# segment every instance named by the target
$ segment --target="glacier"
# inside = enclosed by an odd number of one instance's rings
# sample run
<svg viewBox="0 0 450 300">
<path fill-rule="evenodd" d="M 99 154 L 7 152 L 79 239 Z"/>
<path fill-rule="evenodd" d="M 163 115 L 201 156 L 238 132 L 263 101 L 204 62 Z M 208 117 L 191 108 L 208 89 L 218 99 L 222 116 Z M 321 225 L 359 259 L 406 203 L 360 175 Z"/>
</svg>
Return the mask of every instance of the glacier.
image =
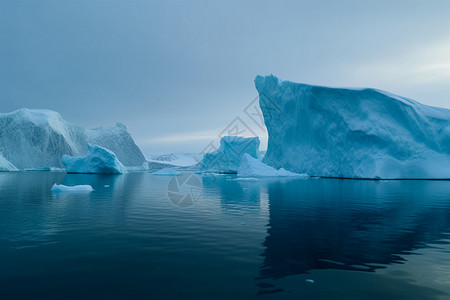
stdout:
<svg viewBox="0 0 450 300">
<path fill-rule="evenodd" d="M 220 146 L 217 150 L 204 155 L 200 167 L 200 171 L 206 172 L 227 173 L 236 173 L 244 154 L 248 154 L 253 157 L 257 158 L 260 142 L 258 137 L 223 136 L 220 141 Z"/>
<path fill-rule="evenodd" d="M 67 155 L 62 155 L 62 161 L 68 173 L 77 173 L 96 174 L 100 173 L 113 174 L 122 174 L 127 173 L 126 167 L 120 162 L 115 154 L 111 151 L 102 147 L 95 145 L 88 144 L 87 146 L 89 151 L 89 153 L 85 156 L 72 157 Z"/>
<path fill-rule="evenodd" d="M 1 155 L 0 156 L 0 172 L 13 171 L 18 171 L 18 169 L 10 162 Z"/>
<path fill-rule="evenodd" d="M 42 109 L 31 109 L 23 108 L 10 113 L 0 113 L 0 151 L 7 160 L 20 169 L 62 168 L 61 155 L 79 156 L 87 154 L 86 144 L 90 143 L 98 145 L 114 152 L 122 163 L 127 166 L 141 166 L 146 161 L 144 156 L 123 124 L 118 123 L 110 128 L 103 128 L 87 129 L 64 120 L 60 114 L 54 111 Z"/>
<path fill-rule="evenodd" d="M 380 90 L 368 88 L 339 88 L 319 86 L 283 81 L 272 75 L 255 77 L 255 85 L 259 95 L 259 102 L 269 136 L 267 152 L 262 161 L 275 168 L 284 168 L 295 173 L 307 173 L 312 176 L 347 178 L 385 179 L 450 179 L 450 109 L 427 106 L 413 100 Z"/>
<path fill-rule="evenodd" d="M 309 178 L 308 174 L 303 173 L 303 174 L 294 173 L 281 168 L 278 170 L 272 167 L 265 164 L 260 160 L 251 156 L 247 153 L 243 155 L 240 164 L 237 171 L 237 176 L 245 178 L 258 177 L 295 177 L 305 179 Z"/>
</svg>

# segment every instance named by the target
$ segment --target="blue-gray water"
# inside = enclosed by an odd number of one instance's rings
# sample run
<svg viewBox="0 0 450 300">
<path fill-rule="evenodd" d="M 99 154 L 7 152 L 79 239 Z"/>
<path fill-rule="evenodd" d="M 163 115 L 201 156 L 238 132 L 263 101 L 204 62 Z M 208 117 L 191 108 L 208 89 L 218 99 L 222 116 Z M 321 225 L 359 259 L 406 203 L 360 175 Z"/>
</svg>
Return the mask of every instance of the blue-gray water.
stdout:
<svg viewBox="0 0 450 300">
<path fill-rule="evenodd" d="M 148 173 L 135 173 L 119 176 L 75 175 L 46 172 L 0 173 L 0 299 L 262 299 L 448 299 L 450 295 L 450 246 L 447 241 L 450 228 L 450 181 L 368 181 L 321 179 L 271 179 L 255 181 L 239 181 L 232 175 L 202 177 L 203 196 L 191 207 L 177 207 L 168 197 L 167 189 L 173 177 L 155 176 Z M 89 184 L 96 190 L 90 194 L 52 194 L 50 189 L 54 182 L 70 185 Z"/>
</svg>

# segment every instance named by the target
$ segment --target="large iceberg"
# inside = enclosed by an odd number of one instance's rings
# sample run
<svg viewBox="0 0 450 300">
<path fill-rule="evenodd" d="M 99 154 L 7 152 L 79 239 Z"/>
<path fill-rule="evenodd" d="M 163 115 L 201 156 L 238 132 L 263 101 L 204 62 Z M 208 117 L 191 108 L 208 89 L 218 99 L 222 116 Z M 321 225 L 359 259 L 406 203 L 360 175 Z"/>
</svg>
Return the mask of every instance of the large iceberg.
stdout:
<svg viewBox="0 0 450 300">
<path fill-rule="evenodd" d="M 375 89 L 357 89 L 325 87 L 282 81 L 274 76 L 256 76 L 255 84 L 260 96 L 259 100 L 269 136 L 268 147 L 263 162 L 276 168 L 284 168 L 293 172 L 310 174 L 314 176 L 350 178 L 419 179 L 450 179 L 450 110 L 423 105 L 413 100 Z"/>
<path fill-rule="evenodd" d="M 241 160 L 241 162 L 237 172 L 238 177 L 242 177 L 246 178 L 253 177 L 296 177 L 300 178 L 305 179 L 309 178 L 308 174 L 300 174 L 291 172 L 281 168 L 278 170 L 270 166 L 265 164 L 260 160 L 251 156 L 248 154 L 244 154 Z"/>
<path fill-rule="evenodd" d="M 220 147 L 216 151 L 204 154 L 200 169 L 201 171 L 223 173 L 236 173 L 244 154 L 248 154 L 256 159 L 260 142 L 258 137 L 247 137 L 249 138 L 234 136 L 224 136 L 220 141 Z"/>
<path fill-rule="evenodd" d="M 18 171 L 18 169 L 10 162 L 1 155 L 0 156 L 0 172 L 11 171 Z"/>
<path fill-rule="evenodd" d="M 141 166 L 145 161 L 145 157 L 135 143 L 123 124 L 119 123 L 110 128 L 87 129 L 65 121 L 59 113 L 50 110 L 32 109 L 25 108 L 10 113 L 0 114 L 0 152 L 9 161 L 19 169 L 34 168 L 47 168 L 51 167 L 62 168 L 61 157 L 64 154 L 72 156 L 78 156 L 87 154 L 86 147 L 87 143 L 95 144 L 106 148 L 114 152 L 122 163 L 128 166 Z"/>
<path fill-rule="evenodd" d="M 87 144 L 89 152 L 86 156 L 73 157 L 66 155 L 62 155 L 62 161 L 68 173 L 81 173 L 94 174 L 98 173 L 117 174 L 122 174 L 127 172 L 125 166 L 119 161 L 117 157 L 113 152 L 109 150 L 96 145 Z"/>
</svg>

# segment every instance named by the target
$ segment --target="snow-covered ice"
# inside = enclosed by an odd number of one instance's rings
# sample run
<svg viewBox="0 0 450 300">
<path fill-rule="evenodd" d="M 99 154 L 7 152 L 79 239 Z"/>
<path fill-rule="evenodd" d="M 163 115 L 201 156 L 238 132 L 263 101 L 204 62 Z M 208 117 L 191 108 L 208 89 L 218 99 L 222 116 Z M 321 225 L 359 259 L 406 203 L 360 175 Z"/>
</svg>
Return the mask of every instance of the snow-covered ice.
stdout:
<svg viewBox="0 0 450 300">
<path fill-rule="evenodd" d="M 11 171 L 18 171 L 18 169 L 10 162 L 1 155 L 0 156 L 0 172 Z"/>
<path fill-rule="evenodd" d="M 140 166 L 145 162 L 145 158 L 135 143 L 124 125 L 119 123 L 112 127 L 106 128 L 87 129 L 65 121 L 59 113 L 50 110 L 34 109 L 28 109 L 24 108 L 13 112 L 0 114 L 0 152 L 9 161 L 19 169 L 58 168 L 62 168 L 61 155 L 79 156 L 87 154 L 86 144 L 90 143 L 98 145 L 113 151 L 122 163 L 128 166 Z"/>
<path fill-rule="evenodd" d="M 88 185 L 79 185 L 73 186 L 59 185 L 55 183 L 52 187 L 51 190 L 53 193 L 89 193 L 93 191 L 93 190 L 92 186 Z"/>
<path fill-rule="evenodd" d="M 253 157 L 245 153 L 241 160 L 241 162 L 237 172 L 238 177 L 246 178 L 257 177 L 297 177 L 306 179 L 310 177 L 306 174 L 300 174 L 291 172 L 286 170 L 282 168 L 278 170 L 272 167 L 265 164 L 260 160 Z"/>
<path fill-rule="evenodd" d="M 257 159 L 257 156 L 260 142 L 258 137 L 247 137 L 249 138 L 234 136 L 224 136 L 220 141 L 220 147 L 216 151 L 204 154 L 200 170 L 207 172 L 230 173 L 236 173 L 242 158 L 245 153 Z"/>
<path fill-rule="evenodd" d="M 164 168 L 152 173 L 153 175 L 168 176 L 176 176 L 181 175 L 181 172 L 178 171 L 174 168 Z"/>
<path fill-rule="evenodd" d="M 87 144 L 89 152 L 86 156 L 73 157 L 66 155 L 62 155 L 62 162 L 65 166 L 68 173 L 99 173 L 118 174 L 122 174 L 127 172 L 125 166 L 120 162 L 115 154 L 111 151 L 102 147 L 95 145 Z"/>
<path fill-rule="evenodd" d="M 269 136 L 268 147 L 263 162 L 276 168 L 284 168 L 293 172 L 310 174 L 311 176 L 361 178 L 404 179 L 450 179 L 450 110 L 441 108 L 427 106 L 410 99 L 379 90 L 369 89 L 332 88 L 282 81 L 274 76 L 256 76 L 255 84 L 260 96 L 259 100 Z"/>
</svg>

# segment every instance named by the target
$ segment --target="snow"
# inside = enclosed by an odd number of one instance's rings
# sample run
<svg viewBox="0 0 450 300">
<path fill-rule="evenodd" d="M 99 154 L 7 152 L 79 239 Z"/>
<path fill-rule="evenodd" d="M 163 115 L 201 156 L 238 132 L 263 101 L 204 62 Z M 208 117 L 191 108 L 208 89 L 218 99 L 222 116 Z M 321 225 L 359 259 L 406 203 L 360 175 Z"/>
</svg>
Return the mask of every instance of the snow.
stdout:
<svg viewBox="0 0 450 300">
<path fill-rule="evenodd" d="M 53 193 L 64 193 L 68 192 L 73 193 L 89 193 L 93 191 L 93 190 L 92 186 L 88 185 L 79 185 L 73 186 L 59 185 L 55 183 L 52 187 L 51 190 Z"/>
<path fill-rule="evenodd" d="M 65 166 L 68 173 L 87 173 L 91 174 L 96 173 L 121 174 L 126 173 L 127 171 L 124 165 L 120 162 L 115 154 L 111 151 L 102 147 L 95 145 L 87 144 L 89 152 L 86 156 L 72 157 L 65 155 L 62 156 L 62 162 Z"/>
<path fill-rule="evenodd" d="M 243 155 L 247 154 L 257 159 L 258 150 L 260 142 L 258 137 L 247 137 L 249 138 L 234 136 L 224 136 L 220 141 L 220 147 L 216 151 L 205 154 L 203 158 L 200 170 L 206 172 L 231 173 L 236 173 Z"/>
<path fill-rule="evenodd" d="M 18 171 L 18 169 L 10 162 L 1 155 L 0 156 L 0 172 L 11 171 Z"/>
<path fill-rule="evenodd" d="M 275 168 L 284 168 L 292 172 L 307 173 L 312 176 L 379 179 L 450 179 L 450 110 L 423 105 L 416 101 L 379 90 L 367 89 L 332 88 L 282 81 L 274 76 L 256 76 L 255 84 L 260 96 L 260 104 L 269 136 L 268 147 L 263 162 Z"/>
<path fill-rule="evenodd" d="M 181 172 L 180 172 L 173 168 L 164 168 L 162 169 L 152 173 L 153 175 L 168 176 L 176 176 L 181 175 Z"/>
<path fill-rule="evenodd" d="M 259 177 L 300 177 L 306 179 L 310 177 L 306 174 L 300 174 L 291 172 L 286 170 L 282 168 L 278 170 L 272 167 L 265 164 L 260 160 L 253 157 L 245 153 L 241 160 L 241 162 L 237 172 L 238 177 L 246 178 Z"/>
<path fill-rule="evenodd" d="M 49 110 L 24 108 L 13 112 L 0 114 L 0 151 L 6 159 L 20 169 L 62 168 L 61 155 L 79 156 L 87 154 L 86 146 L 88 143 L 95 144 L 113 151 L 122 163 L 128 166 L 141 166 L 146 160 L 128 132 L 125 126 L 119 123 L 112 127 L 108 128 L 85 129 L 77 125 L 65 121 L 59 113 Z"/>
</svg>

